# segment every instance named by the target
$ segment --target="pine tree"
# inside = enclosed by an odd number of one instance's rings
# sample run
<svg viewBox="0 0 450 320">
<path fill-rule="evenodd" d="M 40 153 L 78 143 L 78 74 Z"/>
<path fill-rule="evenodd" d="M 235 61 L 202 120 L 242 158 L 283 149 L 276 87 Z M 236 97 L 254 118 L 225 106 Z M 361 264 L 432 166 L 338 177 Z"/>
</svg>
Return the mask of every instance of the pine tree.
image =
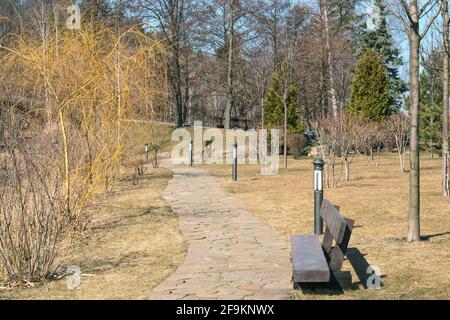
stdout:
<svg viewBox="0 0 450 320">
<path fill-rule="evenodd" d="M 267 96 L 265 100 L 264 109 L 264 118 L 265 116 L 264 122 L 268 128 L 280 127 L 283 122 L 283 112 L 282 95 L 281 90 L 280 83 L 277 73 L 272 78 L 271 85 L 268 92 Z"/>
<path fill-rule="evenodd" d="M 297 99 L 299 92 L 298 86 L 291 85 L 288 91 L 287 98 L 288 121 L 288 132 L 295 134 L 303 134 L 303 128 L 302 124 L 298 115 L 298 103 Z"/>
<path fill-rule="evenodd" d="M 393 109 L 399 109 L 402 100 L 402 96 L 407 90 L 407 86 L 405 82 L 400 79 L 398 68 L 403 65 L 399 49 L 395 47 L 393 39 L 388 29 L 387 22 L 387 9 L 383 0 L 375 0 L 375 6 L 378 11 L 378 16 L 375 22 L 375 27 L 373 30 L 369 30 L 367 24 L 365 23 L 359 28 L 356 53 L 359 59 L 365 51 L 369 49 L 379 54 L 387 70 L 389 85 L 389 106 Z"/>
<path fill-rule="evenodd" d="M 442 145 L 441 137 L 442 127 L 442 105 L 443 99 L 442 76 L 442 60 L 438 50 L 431 52 L 423 63 L 423 70 L 420 76 L 420 98 L 422 103 L 420 113 L 419 112 L 420 121 L 419 136 L 422 144 L 430 153 L 432 155 L 440 149 Z"/>
<path fill-rule="evenodd" d="M 284 115 L 282 86 L 283 82 L 282 80 L 283 74 L 275 73 L 272 79 L 271 85 L 268 92 L 264 106 L 265 125 L 266 124 L 268 128 L 281 128 L 284 124 Z M 286 101 L 288 114 L 288 131 L 291 133 L 301 133 L 303 129 L 298 113 L 298 103 L 297 99 L 298 95 L 298 86 L 291 85 L 288 90 Z"/>
<path fill-rule="evenodd" d="M 392 114 L 392 110 L 389 106 L 389 92 L 388 79 L 386 69 L 379 55 L 371 50 L 367 50 L 361 57 L 355 70 L 352 86 L 352 90 L 349 103 L 346 109 L 352 114 L 357 115 L 370 121 L 379 121 L 388 117 Z"/>
<path fill-rule="evenodd" d="M 432 103 L 430 104 L 423 104 L 419 114 L 420 120 L 421 125 L 419 129 L 419 137 L 427 151 L 431 154 L 431 158 L 437 152 L 441 149 L 442 141 L 441 142 L 442 119 L 442 107 L 440 104 Z"/>
</svg>

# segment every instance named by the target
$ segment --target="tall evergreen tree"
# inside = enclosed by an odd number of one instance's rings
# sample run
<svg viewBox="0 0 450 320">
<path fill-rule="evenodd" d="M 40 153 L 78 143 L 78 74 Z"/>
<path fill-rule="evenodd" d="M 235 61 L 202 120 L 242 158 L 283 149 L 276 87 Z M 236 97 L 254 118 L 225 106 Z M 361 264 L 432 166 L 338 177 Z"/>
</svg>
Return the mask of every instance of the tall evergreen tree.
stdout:
<svg viewBox="0 0 450 320">
<path fill-rule="evenodd" d="M 421 125 L 419 129 L 419 136 L 422 143 L 426 150 L 430 153 L 431 157 L 441 149 L 442 145 L 441 137 L 442 123 L 442 105 L 434 103 L 428 104 L 423 104 L 419 114 L 420 120 Z"/>
<path fill-rule="evenodd" d="M 392 114 L 392 110 L 389 106 L 389 90 L 388 79 L 386 69 L 379 55 L 371 50 L 367 50 L 361 57 L 355 70 L 352 86 L 352 90 L 349 103 L 347 109 L 350 113 L 360 116 L 370 121 L 380 121 Z"/>
<path fill-rule="evenodd" d="M 398 68 L 403 65 L 399 49 L 395 47 L 393 39 L 388 29 L 387 20 L 387 9 L 383 0 L 375 0 L 375 8 L 377 12 L 370 27 L 367 22 L 360 27 L 357 38 L 357 56 L 361 57 L 367 49 L 377 52 L 380 56 L 387 70 L 389 85 L 389 106 L 394 109 L 399 109 L 402 100 L 402 96 L 407 90 L 407 85 L 404 80 L 400 80 Z"/>
<path fill-rule="evenodd" d="M 265 116 L 264 122 L 268 128 L 279 127 L 283 122 L 283 113 L 282 94 L 281 89 L 280 82 L 276 73 L 272 78 L 271 85 L 268 91 L 267 97 L 266 97 L 264 105 L 264 118 Z"/>
<path fill-rule="evenodd" d="M 264 107 L 265 123 L 268 128 L 281 128 L 284 124 L 284 113 L 282 87 L 283 74 L 274 73 L 272 80 L 265 102 Z M 301 133 L 303 130 L 301 122 L 298 113 L 298 103 L 297 99 L 298 93 L 298 87 L 291 85 L 289 88 L 286 99 L 287 107 L 288 121 L 287 119 L 288 131 L 291 133 Z"/>
<path fill-rule="evenodd" d="M 420 99 L 422 103 L 419 115 L 420 117 L 420 121 L 419 136 L 422 144 L 430 153 L 432 155 L 440 149 L 442 145 L 441 137 L 442 123 L 442 108 L 443 98 L 442 75 L 442 60 L 438 50 L 437 50 L 430 53 L 423 63 L 423 70 L 420 76 Z"/>
<path fill-rule="evenodd" d="M 287 97 L 287 101 L 288 121 L 287 119 L 288 132 L 295 134 L 299 134 L 303 133 L 303 127 L 300 118 L 298 114 L 298 102 L 297 98 L 299 94 L 299 90 L 297 86 L 291 85 L 288 91 Z"/>
</svg>

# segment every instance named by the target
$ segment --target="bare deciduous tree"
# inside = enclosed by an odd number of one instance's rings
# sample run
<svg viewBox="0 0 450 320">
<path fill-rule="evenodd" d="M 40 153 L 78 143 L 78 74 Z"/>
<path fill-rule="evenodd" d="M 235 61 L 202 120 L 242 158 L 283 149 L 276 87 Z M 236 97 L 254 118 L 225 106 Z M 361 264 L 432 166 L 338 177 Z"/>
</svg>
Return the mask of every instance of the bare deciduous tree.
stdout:
<svg viewBox="0 0 450 320">
<path fill-rule="evenodd" d="M 393 139 L 397 151 L 399 156 L 400 170 L 401 172 L 405 172 L 405 155 L 409 139 L 410 128 L 409 127 L 409 119 L 405 116 L 401 112 L 390 117 L 387 122 L 386 128 L 390 135 Z"/>
<path fill-rule="evenodd" d="M 410 128 L 411 132 L 410 141 L 410 178 L 409 213 L 408 223 L 409 227 L 407 242 L 420 241 L 420 179 L 419 116 L 420 105 L 419 92 L 419 80 L 420 58 L 419 53 L 421 41 L 427 33 L 437 17 L 441 13 L 441 8 L 446 0 L 428 0 L 420 5 L 418 0 L 399 0 L 395 9 L 388 0 L 384 0 L 391 13 L 400 20 L 407 35 L 409 44 L 409 67 L 410 89 L 410 106 L 411 124 Z M 423 24 L 426 16 L 429 19 Z M 425 26 L 421 30 L 421 24 Z"/>
<path fill-rule="evenodd" d="M 326 179 L 328 187 L 334 188 L 338 185 L 343 173 L 344 173 L 346 181 L 350 181 L 350 166 L 356 154 L 361 143 L 360 136 L 361 120 L 341 114 L 336 117 L 332 116 L 323 116 L 314 123 L 314 127 L 317 133 L 317 138 L 320 145 L 322 156 L 326 164 Z M 340 175 L 336 176 L 336 164 L 341 166 Z"/>
<path fill-rule="evenodd" d="M 138 14 L 141 19 L 146 22 L 147 26 L 159 30 L 163 36 L 170 52 L 168 65 L 169 69 L 169 81 L 172 87 L 175 104 L 175 124 L 180 127 L 184 125 L 183 104 L 183 66 L 182 62 L 183 46 L 183 38 L 189 30 L 187 27 L 187 16 L 188 8 L 192 2 L 188 0 L 139 0 L 131 6 Z"/>
<path fill-rule="evenodd" d="M 381 153 L 386 134 L 382 123 L 371 122 L 364 120 L 360 120 L 360 124 L 358 127 L 358 132 L 360 143 L 359 153 L 363 152 L 369 166 L 373 167 L 377 167 L 379 164 Z M 375 159 L 375 153 L 377 157 Z"/>
</svg>

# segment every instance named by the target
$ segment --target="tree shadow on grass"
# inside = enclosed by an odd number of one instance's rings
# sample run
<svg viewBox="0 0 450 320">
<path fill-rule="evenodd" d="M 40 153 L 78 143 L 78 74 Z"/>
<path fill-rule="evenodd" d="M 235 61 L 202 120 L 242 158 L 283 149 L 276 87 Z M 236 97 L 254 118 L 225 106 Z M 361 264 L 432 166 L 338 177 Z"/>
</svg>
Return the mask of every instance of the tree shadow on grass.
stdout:
<svg viewBox="0 0 450 320">
<path fill-rule="evenodd" d="M 93 258 L 87 259 L 79 264 L 84 273 L 88 273 L 99 274 L 106 273 L 121 267 L 134 267 L 139 265 L 139 261 L 149 255 L 140 252 L 129 252 L 118 257 L 110 258 Z"/>
<path fill-rule="evenodd" d="M 428 241 L 433 238 L 447 235 L 450 235 L 450 231 L 449 231 L 447 232 L 446 232 L 435 234 L 422 236 L 421 239 L 423 241 Z"/>
</svg>

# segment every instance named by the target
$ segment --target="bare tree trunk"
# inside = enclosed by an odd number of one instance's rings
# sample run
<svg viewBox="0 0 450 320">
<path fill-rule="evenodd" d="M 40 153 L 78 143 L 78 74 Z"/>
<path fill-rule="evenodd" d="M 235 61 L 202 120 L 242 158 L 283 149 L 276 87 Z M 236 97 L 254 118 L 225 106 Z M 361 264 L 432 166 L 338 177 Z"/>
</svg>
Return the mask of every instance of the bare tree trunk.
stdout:
<svg viewBox="0 0 450 320">
<path fill-rule="evenodd" d="M 325 98 L 325 78 L 324 63 L 322 60 L 321 64 L 320 77 L 320 103 L 321 113 L 322 115 L 326 115 L 327 112 L 325 104 L 326 99 Z"/>
<path fill-rule="evenodd" d="M 443 143 L 442 147 L 443 153 L 442 185 L 442 192 L 445 198 L 450 196 L 449 171 L 450 164 L 449 149 L 449 54 L 449 34 L 448 29 L 449 25 L 448 2 L 444 0 L 443 13 L 443 40 L 444 44 L 443 65 Z"/>
<path fill-rule="evenodd" d="M 175 63 L 174 88 L 175 92 L 176 114 L 176 123 L 177 127 L 182 127 L 184 123 L 183 122 L 183 105 L 182 94 L 181 75 L 181 71 L 180 54 L 179 45 L 177 44 L 175 50 L 174 48 L 175 58 L 174 56 Z"/>
<path fill-rule="evenodd" d="M 324 28 L 325 44 L 325 48 L 328 67 L 328 73 L 330 85 L 329 92 L 331 99 L 332 109 L 332 113 L 334 117 L 338 117 L 338 104 L 336 94 L 335 77 L 333 68 L 332 55 L 330 35 L 330 29 L 328 15 L 329 15 L 328 8 L 328 0 L 320 0 L 321 8 L 321 12 Z"/>
<path fill-rule="evenodd" d="M 419 24 L 418 7 L 416 1 L 412 1 L 409 8 L 409 13 L 412 20 L 412 28 L 408 29 L 409 49 L 409 54 L 410 100 L 411 125 L 410 150 L 410 181 L 409 204 L 409 228 L 407 242 L 420 241 L 420 161 L 419 138 L 419 65 L 419 51 L 420 45 Z"/>
<path fill-rule="evenodd" d="M 262 129 L 264 129 L 264 124 L 265 126 L 264 119 L 264 97 L 262 94 L 261 101 L 261 121 Z"/>
<path fill-rule="evenodd" d="M 59 20 L 57 9 L 54 0 L 52 0 L 53 16 L 54 20 L 55 36 L 55 55 L 57 61 L 59 57 L 59 30 L 58 26 Z"/>
<path fill-rule="evenodd" d="M 59 117 L 60 125 L 61 129 L 61 133 L 63 141 L 64 164 L 65 180 L 65 190 L 66 194 L 65 197 L 66 213 L 70 213 L 70 184 L 71 186 L 70 177 L 70 169 L 69 150 L 67 133 L 64 119 L 63 110 L 60 108 L 58 113 Z"/>
<path fill-rule="evenodd" d="M 122 90 L 122 61 L 121 56 L 122 52 L 121 38 L 122 36 L 120 22 L 120 9 L 121 3 L 117 4 L 116 21 L 117 26 L 116 28 L 117 36 L 116 59 L 116 84 L 117 106 L 117 151 L 119 154 L 122 147 L 122 115 L 123 111 Z M 122 171 L 122 159 L 119 159 L 119 163 L 117 169 L 118 175 L 121 175 Z"/>
<path fill-rule="evenodd" d="M 335 172 L 335 167 L 334 156 L 332 156 L 331 171 L 331 182 L 332 188 L 335 188 L 336 187 Z"/>
<path fill-rule="evenodd" d="M 404 172 L 404 152 L 399 149 L 398 148 L 399 157 L 400 167 L 400 171 L 403 172 Z"/>
<path fill-rule="evenodd" d="M 190 84 L 190 63 L 189 52 L 187 49 L 184 55 L 185 73 L 184 77 L 185 81 L 185 89 L 184 87 L 185 92 L 183 104 L 183 124 L 187 124 L 186 123 L 188 119 L 188 115 L 190 114 L 192 105 L 191 100 L 192 102 L 192 88 Z M 185 46 L 188 47 L 188 45 Z"/>
<path fill-rule="evenodd" d="M 46 23 L 45 24 L 46 19 L 44 7 L 44 3 L 41 3 L 41 14 L 39 24 L 39 30 L 41 34 L 42 42 L 42 51 L 43 67 L 43 71 L 47 77 L 48 75 L 47 62 L 48 34 Z M 53 112 L 51 103 L 50 98 L 49 90 L 47 82 L 44 82 L 44 95 L 45 105 L 47 113 L 47 125 L 51 126 L 53 122 Z"/>
<path fill-rule="evenodd" d="M 348 159 L 346 158 L 344 158 L 344 162 L 345 176 L 347 182 L 350 181 L 350 164 Z"/>
<path fill-rule="evenodd" d="M 121 69 L 120 48 L 120 44 L 121 40 L 119 38 L 118 45 L 116 51 L 116 87 L 117 109 L 117 149 L 118 151 L 121 147 L 121 126 L 122 106 L 122 99 L 121 94 L 122 96 L 121 87 Z M 120 37 L 120 35 L 117 36 Z"/>
<path fill-rule="evenodd" d="M 443 6 L 448 1 L 419 1 L 417 0 L 401 1 L 400 11 L 395 11 L 388 0 L 384 0 L 384 2 L 391 13 L 393 13 L 402 23 L 408 37 L 409 45 L 409 66 L 410 88 L 410 113 L 411 117 L 410 158 L 410 179 L 409 212 L 409 228 L 407 242 L 420 241 L 420 171 L 419 126 L 419 114 L 420 106 L 419 83 L 420 59 L 419 57 L 420 43 L 440 13 Z M 420 33 L 420 19 L 425 17 L 437 3 L 440 8 L 433 14 L 428 16 L 422 33 Z"/>
<path fill-rule="evenodd" d="M 228 96 L 227 103 L 225 111 L 225 124 L 224 122 L 225 129 L 231 129 L 231 113 L 233 106 L 234 102 L 233 81 L 233 57 L 234 35 L 234 6 L 233 1 L 230 3 L 231 9 L 229 26 L 228 39 L 228 57 L 227 76 Z"/>
<path fill-rule="evenodd" d="M 285 75 L 285 80 L 283 94 L 284 117 L 284 151 L 283 155 L 284 159 L 284 167 L 286 170 L 288 166 L 287 159 L 287 126 L 288 116 L 287 97 L 288 90 L 287 85 L 287 75 Z"/>
</svg>

